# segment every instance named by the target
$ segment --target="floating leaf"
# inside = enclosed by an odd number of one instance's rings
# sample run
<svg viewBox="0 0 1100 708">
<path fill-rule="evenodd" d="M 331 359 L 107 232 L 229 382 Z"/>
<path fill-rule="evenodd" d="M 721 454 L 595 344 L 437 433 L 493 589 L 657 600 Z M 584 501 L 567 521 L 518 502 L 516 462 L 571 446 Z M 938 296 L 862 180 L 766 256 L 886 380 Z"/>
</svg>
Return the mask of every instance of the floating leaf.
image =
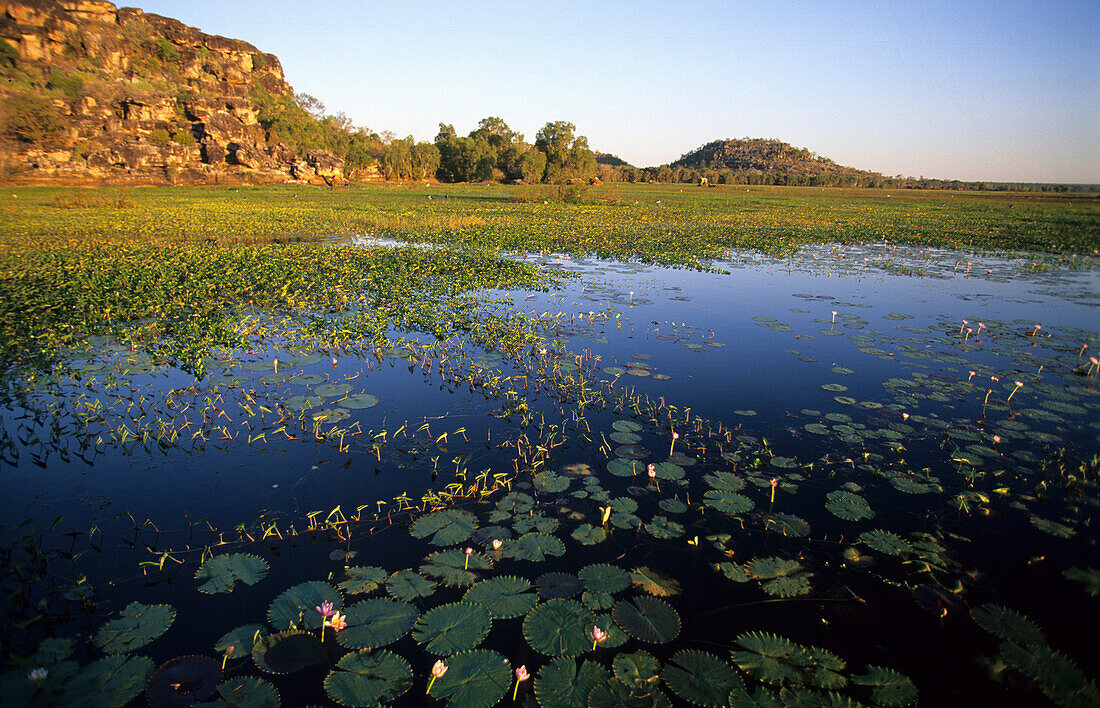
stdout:
<svg viewBox="0 0 1100 708">
<path fill-rule="evenodd" d="M 183 703 L 189 704 L 206 700 L 212 696 L 222 680 L 222 671 L 220 663 L 208 657 L 198 656 L 183 656 L 172 659 L 158 667 L 151 677 L 146 690 L 146 698 L 151 706 L 165 706 Z"/>
<path fill-rule="evenodd" d="M 613 606 L 615 601 L 613 595 L 605 593 L 596 593 L 585 591 L 581 597 L 582 603 L 591 610 L 596 611 L 609 609 Z"/>
<path fill-rule="evenodd" d="M 644 428 L 641 424 L 630 420 L 621 419 L 613 422 L 611 427 L 615 430 L 621 432 L 635 433 L 640 431 Z"/>
<path fill-rule="evenodd" d="M 488 708 L 497 703 L 511 686 L 513 676 L 510 664 L 506 658 L 494 651 L 482 649 L 476 649 L 454 655 L 447 660 L 448 671 L 433 684 L 429 695 L 437 699 L 444 698 L 448 708 Z"/>
<path fill-rule="evenodd" d="M 551 471 L 545 471 L 535 474 L 532 478 L 532 487 L 539 492 L 549 494 L 555 494 L 563 492 L 567 490 L 570 484 L 570 479 Z"/>
<path fill-rule="evenodd" d="M 234 646 L 233 658 L 249 655 L 256 642 L 268 634 L 267 628 L 259 624 L 247 624 L 235 628 L 221 637 L 214 646 L 214 650 L 219 654 L 224 654 L 229 646 Z"/>
<path fill-rule="evenodd" d="M 577 576 L 569 573 L 557 572 L 551 572 L 539 576 L 536 580 L 539 595 L 546 599 L 565 599 L 573 597 L 582 592 L 583 586 Z"/>
<path fill-rule="evenodd" d="M 1076 531 L 1070 526 L 1040 517 L 1036 515 L 1030 515 L 1030 521 L 1035 527 L 1044 532 L 1057 537 L 1068 539 L 1075 535 Z"/>
<path fill-rule="evenodd" d="M 556 557 L 564 555 L 565 547 L 561 540 L 552 535 L 535 532 L 531 532 L 523 535 L 516 539 L 505 542 L 502 551 L 506 557 L 518 560 L 525 560 L 539 562 L 545 560 L 547 556 Z"/>
<path fill-rule="evenodd" d="M 651 595 L 662 597 L 674 596 L 681 592 L 681 587 L 679 582 L 672 578 L 646 566 L 642 566 L 633 569 L 630 574 L 632 583 L 639 586 L 643 591 Z"/>
<path fill-rule="evenodd" d="M 221 700 L 212 703 L 211 707 L 244 708 L 279 708 L 281 702 L 278 690 L 269 682 L 255 676 L 240 676 L 228 680 L 216 687 Z"/>
<path fill-rule="evenodd" d="M 740 492 L 746 485 L 745 480 L 740 476 L 734 473 L 728 472 L 716 472 L 704 476 L 704 481 L 714 489 L 717 490 L 731 492 Z"/>
<path fill-rule="evenodd" d="M 343 606 L 343 598 L 335 588 L 323 581 L 309 581 L 294 586 L 285 591 L 274 600 L 269 607 L 267 615 L 269 624 L 279 630 L 298 628 L 319 629 L 324 617 L 315 609 L 326 602 L 332 603 L 333 608 L 339 611 Z"/>
<path fill-rule="evenodd" d="M 774 530 L 786 536 L 801 538 L 808 536 L 810 532 L 810 524 L 803 519 L 794 515 L 779 513 L 774 513 L 766 517 L 765 522 L 766 527 Z"/>
<path fill-rule="evenodd" d="M 313 665 L 324 663 L 325 657 L 319 638 L 310 633 L 300 630 L 287 630 L 263 637 L 254 644 L 252 651 L 252 658 L 257 667 L 266 672 L 277 674 L 285 674 L 292 673 Z"/>
<path fill-rule="evenodd" d="M 608 463 L 608 471 L 616 476 L 623 477 L 631 477 L 641 475 L 646 473 L 646 466 L 639 461 L 635 460 L 621 458 L 617 458 Z"/>
<path fill-rule="evenodd" d="M 589 694 L 595 686 L 604 684 L 610 680 L 611 676 L 605 668 L 596 662 L 585 660 L 578 666 L 575 659 L 568 657 L 558 657 L 543 667 L 535 681 L 534 689 L 539 705 L 545 708 L 587 708 Z"/>
<path fill-rule="evenodd" d="M 1094 682 L 1087 679 L 1074 663 L 1064 655 L 1044 645 L 1033 645 L 1022 647 L 1011 642 L 1003 642 L 1001 646 L 1001 656 L 1007 664 L 1035 682 L 1043 693 L 1053 702 L 1062 706 L 1094 706 L 1100 704 L 1100 692 Z"/>
<path fill-rule="evenodd" d="M 586 589 L 592 592 L 612 594 L 624 590 L 630 585 L 631 575 L 617 566 L 606 564 L 592 564 L 584 567 L 578 572 L 578 576 Z"/>
<path fill-rule="evenodd" d="M 479 577 L 476 571 L 490 569 L 493 563 L 489 556 L 477 551 L 470 554 L 458 549 L 451 549 L 430 554 L 425 560 L 425 564 L 420 567 L 420 571 L 425 575 L 437 578 L 450 587 L 465 587 L 474 584 Z"/>
<path fill-rule="evenodd" d="M 655 687 L 647 691 L 633 691 L 625 685 L 617 681 L 608 681 L 594 687 L 588 695 L 587 708 L 670 708 L 671 704 L 668 698 L 659 688 Z"/>
<path fill-rule="evenodd" d="M 321 385 L 316 387 L 313 392 L 316 396 L 320 396 L 324 398 L 331 398 L 344 396 L 352 390 L 352 385 L 344 383 L 330 383 Z"/>
<path fill-rule="evenodd" d="M 462 509 L 445 509 L 417 518 L 410 527 L 411 534 L 416 538 L 425 538 L 430 536 L 431 544 L 439 546 L 449 546 L 468 539 L 477 528 L 477 518 L 471 513 Z"/>
<path fill-rule="evenodd" d="M 663 516 L 655 516 L 645 527 L 648 533 L 658 539 L 671 539 L 678 538 L 684 535 L 684 527 L 680 524 L 670 520 Z"/>
<path fill-rule="evenodd" d="M 362 393 L 363 394 L 355 394 L 347 396 L 337 402 L 337 405 L 348 409 L 357 410 L 368 409 L 378 405 L 379 400 L 375 395 Z"/>
<path fill-rule="evenodd" d="M 723 707 L 731 691 L 744 690 L 744 685 L 737 673 L 728 663 L 709 653 L 695 650 L 681 650 L 675 653 L 660 675 L 672 692 L 681 698 L 697 705 Z"/>
<path fill-rule="evenodd" d="M 909 705 L 916 700 L 918 693 L 917 688 L 907 676 L 891 669 L 879 666 L 869 666 L 867 674 L 860 676 L 852 676 L 852 683 L 872 687 L 872 698 L 876 704 L 889 707 L 900 707 Z"/>
<path fill-rule="evenodd" d="M 674 609 L 664 600 L 646 596 L 640 596 L 617 602 L 613 609 L 613 618 L 616 624 L 632 637 L 646 643 L 668 643 L 677 637 L 680 631 L 680 618 Z"/>
<path fill-rule="evenodd" d="M 558 527 L 558 520 L 547 517 L 540 512 L 536 512 L 521 516 L 515 519 L 513 527 L 516 533 L 522 535 L 533 531 L 546 534 L 553 533 Z"/>
<path fill-rule="evenodd" d="M 744 671 L 754 678 L 773 685 L 803 685 L 803 669 L 812 663 L 812 658 L 805 648 L 798 644 L 773 634 L 758 632 L 749 632 L 741 635 L 735 640 L 744 650 L 732 652 L 733 661 Z"/>
<path fill-rule="evenodd" d="M 437 607 L 422 615 L 413 626 L 412 633 L 413 639 L 420 644 L 426 644 L 426 650 L 433 654 L 445 656 L 476 647 L 489 632 L 492 617 L 489 610 L 483 605 L 470 602 L 454 602 Z"/>
<path fill-rule="evenodd" d="M 592 641 L 589 634 L 596 621 L 595 616 L 576 600 L 551 600 L 535 607 L 528 614 L 523 623 L 523 633 L 527 642 L 534 650 L 551 657 L 579 655 L 592 649 Z"/>
<path fill-rule="evenodd" d="M 501 576 L 481 581 L 468 589 L 463 597 L 463 601 L 477 603 L 488 609 L 494 619 L 508 619 L 525 615 L 537 604 L 537 595 L 531 591 L 533 585 L 525 579 L 513 576 Z"/>
<path fill-rule="evenodd" d="M 264 578 L 268 571 L 268 563 L 260 558 L 249 554 L 234 553 L 211 557 L 200 566 L 195 575 L 196 580 L 207 580 L 197 588 L 201 592 L 209 594 L 231 592 L 238 580 L 247 585 L 254 585 Z"/>
<path fill-rule="evenodd" d="M 154 663 L 146 657 L 117 655 L 96 660 L 81 668 L 76 675 L 65 682 L 64 695 L 59 704 L 81 708 L 122 708 L 141 693 L 154 669 Z M 21 671 L 21 680 L 30 683 Z"/>
<path fill-rule="evenodd" d="M 106 654 L 126 654 L 146 645 L 166 632 L 175 619 L 176 613 L 175 609 L 165 604 L 147 605 L 137 602 L 133 602 L 122 611 L 117 619 L 109 620 L 93 636 L 93 643 Z"/>
<path fill-rule="evenodd" d="M 410 602 L 423 597 L 429 597 L 435 592 L 436 586 L 434 582 L 411 570 L 404 570 L 393 573 L 386 581 L 386 590 L 393 597 L 399 600 Z"/>
<path fill-rule="evenodd" d="M 892 532 L 877 529 L 864 532 L 859 536 L 859 541 L 878 551 L 889 555 L 903 557 L 911 555 L 916 552 L 911 544 Z"/>
<path fill-rule="evenodd" d="M 607 537 L 606 531 L 601 527 L 585 523 L 580 525 L 571 533 L 571 537 L 583 545 L 596 545 L 605 541 Z"/>
<path fill-rule="evenodd" d="M 347 579 L 337 586 L 340 590 L 349 595 L 360 594 L 369 594 L 383 585 L 389 577 L 385 570 L 379 567 L 369 566 L 355 566 L 347 568 L 345 572 Z"/>
<path fill-rule="evenodd" d="M 413 683 L 412 666 L 402 657 L 385 649 L 377 651 L 362 651 L 345 654 L 326 677 L 324 681 L 325 693 L 335 702 L 344 706 L 375 706 L 395 699 L 406 693 Z"/>
<path fill-rule="evenodd" d="M 874 514 L 864 498 L 845 490 L 835 490 L 827 494 L 826 508 L 831 513 L 840 518 L 850 521 L 856 521 L 866 518 L 871 518 Z"/>
<path fill-rule="evenodd" d="M 375 598 L 362 601 L 348 607 L 346 611 L 347 627 L 337 634 L 337 640 L 341 646 L 352 649 L 373 649 L 385 646 L 399 639 L 407 633 L 413 625 L 419 614 L 416 608 L 409 604 L 388 598 Z"/>
<path fill-rule="evenodd" d="M 1094 597 L 1100 595 L 1100 569 L 1092 568 L 1079 569 L 1074 566 L 1063 571 L 1063 576 L 1069 580 L 1079 582 L 1084 584 L 1086 592 Z"/>
<path fill-rule="evenodd" d="M 971 617 L 981 628 L 1001 639 L 1022 645 L 1037 644 L 1044 644 L 1045 640 L 1041 631 L 1037 625 L 1018 612 L 998 605 L 986 604 L 971 610 Z"/>
<path fill-rule="evenodd" d="M 746 496 L 733 492 L 722 490 L 710 490 L 704 494 L 704 505 L 724 513 L 732 515 L 744 513 L 753 509 L 755 505 L 753 501 Z"/>
<path fill-rule="evenodd" d="M 641 650 L 627 654 L 617 654 L 612 661 L 612 670 L 616 679 L 633 690 L 647 691 L 659 683 L 660 663 L 648 652 Z"/>
</svg>

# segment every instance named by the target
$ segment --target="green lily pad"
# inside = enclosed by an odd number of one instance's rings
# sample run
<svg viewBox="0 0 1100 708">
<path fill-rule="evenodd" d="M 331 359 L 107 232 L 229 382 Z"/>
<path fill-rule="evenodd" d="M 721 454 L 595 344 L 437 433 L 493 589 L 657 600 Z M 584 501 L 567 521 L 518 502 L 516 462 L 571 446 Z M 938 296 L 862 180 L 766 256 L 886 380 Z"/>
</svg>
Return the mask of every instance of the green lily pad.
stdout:
<svg viewBox="0 0 1100 708">
<path fill-rule="evenodd" d="M 278 630 L 299 629 L 317 629 L 321 627 L 323 616 L 315 609 L 326 602 L 331 602 L 334 609 L 339 611 L 343 606 L 343 599 L 339 592 L 328 583 L 321 581 L 310 581 L 293 586 L 285 591 L 274 600 L 269 607 L 267 615 L 269 624 Z"/>
<path fill-rule="evenodd" d="M 898 557 L 906 557 L 916 552 L 913 546 L 898 535 L 888 531 L 877 529 L 871 531 L 863 532 L 858 540 L 879 552 Z"/>
<path fill-rule="evenodd" d="M 1080 569 L 1076 567 L 1072 567 L 1063 571 L 1063 576 L 1069 580 L 1082 583 L 1086 592 L 1093 597 L 1100 595 L 1100 569 L 1090 568 Z"/>
<path fill-rule="evenodd" d="M 209 704 L 213 707 L 240 708 L 279 708 L 281 701 L 279 693 L 273 684 L 263 679 L 253 676 L 241 676 L 232 678 L 219 685 L 217 689 L 220 699 Z"/>
<path fill-rule="evenodd" d="M 811 665 L 812 657 L 801 645 L 773 634 L 761 632 L 749 632 L 741 635 L 736 640 L 743 650 L 732 652 L 733 662 L 750 676 L 766 683 L 777 685 L 803 685 L 803 669 Z"/>
<path fill-rule="evenodd" d="M 393 597 L 399 600 L 410 602 L 420 598 L 432 596 L 436 589 L 436 583 L 411 570 L 404 570 L 393 573 L 386 581 L 386 591 Z"/>
<path fill-rule="evenodd" d="M 605 593 L 597 593 L 586 591 L 582 593 L 581 600 L 586 607 L 595 612 L 609 609 L 613 606 L 615 601 L 613 595 Z"/>
<path fill-rule="evenodd" d="M 412 637 L 417 643 L 426 645 L 426 650 L 433 654 L 446 656 L 476 647 L 488 633 L 492 622 L 492 616 L 488 608 L 480 604 L 469 602 L 455 602 L 436 607 L 420 617 L 412 627 Z"/>
<path fill-rule="evenodd" d="M 523 535 L 516 539 L 505 542 L 502 548 L 503 556 L 514 559 L 540 562 L 549 557 L 559 557 L 565 554 L 565 547 L 563 542 L 555 536 L 543 533 L 531 532 Z"/>
<path fill-rule="evenodd" d="M 326 677 L 324 681 L 325 692 L 334 702 L 344 706 L 375 706 L 395 699 L 405 694 L 413 683 L 412 666 L 402 657 L 385 649 L 377 651 L 362 651 L 345 654 Z"/>
<path fill-rule="evenodd" d="M 436 578 L 449 587 L 466 587 L 474 584 L 479 578 L 477 571 L 492 569 L 493 560 L 485 554 L 477 551 L 468 554 L 458 549 L 449 549 L 430 554 L 425 560 L 425 564 L 420 567 L 420 572 L 425 575 Z"/>
<path fill-rule="evenodd" d="M 287 398 L 281 403 L 284 407 L 294 413 L 299 414 L 305 411 L 319 406 L 324 403 L 324 399 L 319 396 L 305 395 L 295 395 Z"/>
<path fill-rule="evenodd" d="M 578 665 L 575 659 L 570 657 L 558 657 L 543 667 L 535 681 L 534 689 L 539 705 L 548 708 L 587 708 L 589 694 L 595 686 L 607 683 L 611 678 L 610 673 L 601 665 L 593 661 L 585 660 Z"/>
<path fill-rule="evenodd" d="M 318 386 L 314 389 L 313 393 L 324 398 L 331 398 L 344 396 L 351 391 L 353 387 L 349 384 L 343 383 L 339 384 L 335 383 L 331 383 Z"/>
<path fill-rule="evenodd" d="M 268 571 L 268 564 L 265 560 L 249 554 L 233 553 L 212 557 L 200 566 L 195 575 L 195 580 L 207 580 L 197 588 L 201 592 L 209 594 L 231 592 L 238 580 L 246 585 L 254 585 L 264 578 Z"/>
<path fill-rule="evenodd" d="M 488 708 L 498 702 L 511 687 L 513 675 L 510 664 L 506 658 L 494 651 L 482 649 L 477 649 L 456 654 L 445 661 L 449 671 L 435 681 L 429 694 L 435 699 L 446 699 L 447 708 Z"/>
<path fill-rule="evenodd" d="M 365 567 L 355 566 L 346 569 L 347 580 L 340 583 L 337 587 L 345 593 L 350 595 L 371 593 L 383 585 L 389 577 L 386 571 L 379 567 L 369 566 Z"/>
<path fill-rule="evenodd" d="M 746 484 L 744 478 L 734 473 L 728 472 L 717 472 L 703 476 L 704 481 L 715 490 L 731 492 L 738 492 L 745 488 Z"/>
<path fill-rule="evenodd" d="M 682 650 L 675 653 L 661 673 L 661 677 L 675 695 L 696 705 L 720 707 L 725 705 L 730 692 L 739 689 L 744 690 L 744 684 L 738 674 L 728 663 L 709 653 L 695 650 Z"/>
<path fill-rule="evenodd" d="M 115 655 L 94 661 L 80 669 L 75 676 L 67 680 L 64 687 L 64 694 L 59 704 L 81 708 L 97 708 L 101 707 L 120 708 L 128 704 L 143 691 L 155 667 L 151 660 L 142 656 Z"/>
<path fill-rule="evenodd" d="M 1041 631 L 1037 625 L 1018 612 L 998 605 L 986 604 L 971 610 L 971 617 L 982 629 L 1002 639 L 1020 645 L 1045 644 L 1045 640 Z"/>
<path fill-rule="evenodd" d="M 374 649 L 393 643 L 402 637 L 411 629 L 419 614 L 415 607 L 407 603 L 387 598 L 375 598 L 362 601 L 348 607 L 346 611 L 347 626 L 337 634 L 337 640 L 341 646 L 351 649 Z"/>
<path fill-rule="evenodd" d="M 293 673 L 313 665 L 324 663 L 325 655 L 319 638 L 308 632 L 300 630 L 287 630 L 263 637 L 255 643 L 252 649 L 252 658 L 257 667 L 264 671 L 275 674 L 286 674 Z"/>
<path fill-rule="evenodd" d="M 916 700 L 918 693 L 917 687 L 907 676 L 891 669 L 878 666 L 869 666 L 867 674 L 852 677 L 852 683 L 872 687 L 872 699 L 876 704 L 889 707 L 900 707 L 909 705 Z"/>
<path fill-rule="evenodd" d="M 634 638 L 647 643 L 667 643 L 676 638 L 680 631 L 680 618 L 674 609 L 664 600 L 647 596 L 640 596 L 617 602 L 613 608 L 612 615 L 615 623 L 629 635 Z"/>
<path fill-rule="evenodd" d="M 724 490 L 709 490 L 704 495 L 704 505 L 717 511 L 731 515 L 735 515 L 751 511 L 755 505 L 753 501 L 744 495 Z"/>
<path fill-rule="evenodd" d="M 655 538 L 660 539 L 670 539 L 679 538 L 683 536 L 685 532 L 683 525 L 670 520 L 663 516 L 655 516 L 645 527 L 646 531 Z"/>
<path fill-rule="evenodd" d="M 532 585 L 528 580 L 514 576 L 501 576 L 481 581 L 469 588 L 463 597 L 464 602 L 478 603 L 488 609 L 494 619 L 508 619 L 525 615 L 536 605 L 538 598 L 532 590 Z"/>
<path fill-rule="evenodd" d="M 835 490 L 827 494 L 826 510 L 844 520 L 853 521 L 873 517 L 874 513 L 864 498 L 845 490 Z"/>
<path fill-rule="evenodd" d="M 442 546 L 449 546 L 468 539 L 474 532 L 478 526 L 476 517 L 471 513 L 462 509 L 446 509 L 417 518 L 410 527 L 411 534 L 416 538 L 421 538 L 431 537 L 430 541 L 433 545 Z"/>
<path fill-rule="evenodd" d="M 523 515 L 516 518 L 513 524 L 513 529 L 518 536 L 532 532 L 536 532 L 544 534 L 550 534 L 557 530 L 559 523 L 556 519 L 550 518 L 539 512 L 536 512 Z"/>
<path fill-rule="evenodd" d="M 617 431 L 609 434 L 608 437 L 611 441 L 621 445 L 626 444 L 633 444 L 641 442 L 642 436 L 635 433 Z"/>
<path fill-rule="evenodd" d="M 644 428 L 641 424 L 635 421 L 621 419 L 613 422 L 611 427 L 615 430 L 620 432 L 635 433 L 640 431 Z"/>
<path fill-rule="evenodd" d="M 221 637 L 214 645 L 215 653 L 224 654 L 229 646 L 233 646 L 234 650 L 231 659 L 249 655 L 254 644 L 268 634 L 268 630 L 264 625 L 256 624 L 246 624 L 235 628 Z"/>
<path fill-rule="evenodd" d="M 612 661 L 612 670 L 616 679 L 634 691 L 647 691 L 652 687 L 657 686 L 660 680 L 660 662 L 649 653 L 642 649 L 633 653 L 616 655 Z"/>
<path fill-rule="evenodd" d="M 535 490 L 541 493 L 554 494 L 565 492 L 570 487 L 570 479 L 551 471 L 546 471 L 535 474 L 532 478 L 532 485 Z"/>
<path fill-rule="evenodd" d="M 574 600 L 559 600 L 548 601 L 535 607 L 525 618 L 523 624 L 523 634 L 529 646 L 542 654 L 553 657 L 564 656 L 577 656 L 592 649 L 592 640 L 589 634 L 596 621 L 595 616 L 580 603 Z"/>
<path fill-rule="evenodd" d="M 583 545 L 596 545 L 605 541 L 607 537 L 606 531 L 601 527 L 586 523 L 580 525 L 571 533 L 571 537 Z"/>
<path fill-rule="evenodd" d="M 338 401 L 337 405 L 348 409 L 357 410 L 368 409 L 378 405 L 379 399 L 375 395 L 363 393 L 357 394 L 349 395 Z"/>
<path fill-rule="evenodd" d="M 119 617 L 108 621 L 93 635 L 93 643 L 106 654 L 127 654 L 151 642 L 166 632 L 173 622 L 176 615 L 175 609 L 165 604 L 147 605 L 137 602 L 133 602 L 120 613 Z"/>
<path fill-rule="evenodd" d="M 639 461 L 622 458 L 616 458 L 608 463 L 608 471 L 615 476 L 624 477 L 631 477 L 641 475 L 646 473 L 646 465 Z"/>
<path fill-rule="evenodd" d="M 631 579 L 629 574 L 617 566 L 606 564 L 592 564 L 584 567 L 578 572 L 578 576 L 586 589 L 592 592 L 612 594 L 622 591 L 630 585 Z"/>
<path fill-rule="evenodd" d="M 667 696 L 657 687 L 644 691 L 635 691 L 618 681 L 608 681 L 595 687 L 590 691 L 587 703 L 588 708 L 670 708 L 671 704 Z"/>
</svg>

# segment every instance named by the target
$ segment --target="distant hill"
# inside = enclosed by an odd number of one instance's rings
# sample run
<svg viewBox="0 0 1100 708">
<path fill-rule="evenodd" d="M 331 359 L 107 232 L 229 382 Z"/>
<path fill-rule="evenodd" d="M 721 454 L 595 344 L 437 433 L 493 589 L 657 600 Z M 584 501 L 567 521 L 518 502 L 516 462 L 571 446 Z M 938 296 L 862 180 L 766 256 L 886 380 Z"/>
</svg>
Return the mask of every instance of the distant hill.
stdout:
<svg viewBox="0 0 1100 708">
<path fill-rule="evenodd" d="M 624 160 L 615 155 L 597 151 L 595 154 L 597 165 L 607 165 L 613 167 L 631 167 L 632 165 Z"/>
<path fill-rule="evenodd" d="M 840 165 L 826 157 L 820 156 L 804 148 L 798 148 L 776 139 L 744 138 L 712 141 L 684 155 L 676 161 L 670 164 L 671 168 L 726 171 L 751 174 L 778 174 L 811 177 L 825 176 L 846 177 L 874 177 L 878 174 Z"/>
</svg>

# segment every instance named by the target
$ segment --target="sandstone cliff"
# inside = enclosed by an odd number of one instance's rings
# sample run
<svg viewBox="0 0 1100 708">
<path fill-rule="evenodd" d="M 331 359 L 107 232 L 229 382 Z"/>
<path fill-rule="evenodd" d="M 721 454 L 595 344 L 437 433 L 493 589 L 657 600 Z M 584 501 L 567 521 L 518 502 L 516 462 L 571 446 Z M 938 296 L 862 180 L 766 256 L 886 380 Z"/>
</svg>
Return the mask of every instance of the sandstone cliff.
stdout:
<svg viewBox="0 0 1100 708">
<path fill-rule="evenodd" d="M 323 150 L 294 150 L 263 126 L 259 106 L 249 96 L 293 96 L 278 59 L 241 40 L 208 35 L 175 20 L 98 0 L 0 0 L 0 180 L 30 183 L 63 182 L 74 183 L 216 183 L 301 181 L 332 184 L 343 179 L 344 161 Z"/>
</svg>

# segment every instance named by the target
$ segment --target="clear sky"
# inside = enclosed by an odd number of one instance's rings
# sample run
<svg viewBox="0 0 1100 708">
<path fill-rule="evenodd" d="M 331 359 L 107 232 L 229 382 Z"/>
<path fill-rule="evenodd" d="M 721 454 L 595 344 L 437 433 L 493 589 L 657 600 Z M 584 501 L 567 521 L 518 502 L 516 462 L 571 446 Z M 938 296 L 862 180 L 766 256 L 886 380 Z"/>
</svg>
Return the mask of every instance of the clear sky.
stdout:
<svg viewBox="0 0 1100 708">
<path fill-rule="evenodd" d="M 969 180 L 1100 183 L 1100 4 L 1097 0 L 1000 2 L 886 0 L 833 2 L 649 2 L 401 1 L 291 2 L 276 0 L 137 0 L 141 9 L 181 20 L 208 33 L 243 39 L 279 57 L 290 85 L 323 101 L 329 113 L 344 112 L 357 125 L 431 141 L 443 121 L 465 135 L 485 116 L 499 116 L 533 143 L 536 131 L 548 121 L 571 120 L 594 149 L 615 154 L 639 167 L 667 163 L 713 139 L 745 137 L 777 138 L 851 166 L 887 174 Z"/>
</svg>

